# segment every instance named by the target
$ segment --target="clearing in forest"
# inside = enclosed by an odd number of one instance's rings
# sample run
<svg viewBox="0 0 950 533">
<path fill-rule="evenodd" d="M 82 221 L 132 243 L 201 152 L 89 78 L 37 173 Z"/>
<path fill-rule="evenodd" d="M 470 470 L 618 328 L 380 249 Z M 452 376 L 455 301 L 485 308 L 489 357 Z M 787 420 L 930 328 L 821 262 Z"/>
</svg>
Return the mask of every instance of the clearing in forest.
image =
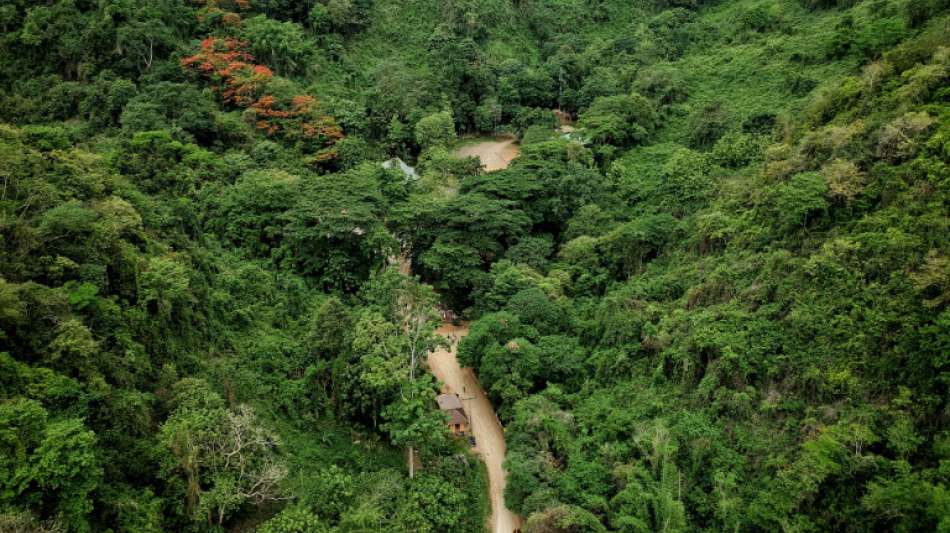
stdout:
<svg viewBox="0 0 950 533">
<path fill-rule="evenodd" d="M 479 158 L 486 171 L 490 172 L 505 169 L 520 152 L 519 146 L 514 138 L 489 138 L 485 139 L 474 139 L 470 141 L 464 141 L 453 153 L 458 157 L 475 157 Z"/>
</svg>

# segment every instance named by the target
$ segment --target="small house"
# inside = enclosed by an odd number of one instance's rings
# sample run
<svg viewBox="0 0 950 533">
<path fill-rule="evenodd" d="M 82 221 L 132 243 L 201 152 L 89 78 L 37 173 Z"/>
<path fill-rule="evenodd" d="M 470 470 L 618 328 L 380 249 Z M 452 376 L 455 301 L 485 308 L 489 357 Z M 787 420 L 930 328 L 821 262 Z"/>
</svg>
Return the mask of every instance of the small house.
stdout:
<svg viewBox="0 0 950 533">
<path fill-rule="evenodd" d="M 469 430 L 469 422 L 464 412 L 461 401 L 457 394 L 442 394 L 437 397 L 437 402 L 441 410 L 448 415 L 448 422 L 449 427 L 455 435 L 465 435 Z"/>
</svg>

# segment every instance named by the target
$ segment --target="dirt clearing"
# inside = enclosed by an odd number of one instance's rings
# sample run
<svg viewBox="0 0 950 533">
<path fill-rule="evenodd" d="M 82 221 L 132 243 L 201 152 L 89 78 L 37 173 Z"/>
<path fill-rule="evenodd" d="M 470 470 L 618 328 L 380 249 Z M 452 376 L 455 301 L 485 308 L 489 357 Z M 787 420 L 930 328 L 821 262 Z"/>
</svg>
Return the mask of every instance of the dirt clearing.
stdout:
<svg viewBox="0 0 950 533">
<path fill-rule="evenodd" d="M 478 157 L 487 172 L 491 172 L 507 168 L 513 159 L 520 153 L 520 149 L 515 140 L 511 138 L 501 138 L 467 143 L 460 146 L 456 149 L 454 153 L 456 157 Z"/>
</svg>

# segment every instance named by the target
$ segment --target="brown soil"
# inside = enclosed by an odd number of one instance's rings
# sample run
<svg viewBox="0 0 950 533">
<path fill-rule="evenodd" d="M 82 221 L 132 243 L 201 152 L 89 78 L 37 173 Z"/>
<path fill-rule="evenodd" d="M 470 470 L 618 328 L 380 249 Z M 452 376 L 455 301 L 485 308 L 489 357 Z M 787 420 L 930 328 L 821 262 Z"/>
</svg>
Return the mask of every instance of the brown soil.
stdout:
<svg viewBox="0 0 950 533">
<path fill-rule="evenodd" d="M 511 162 L 520 152 L 520 150 L 514 139 L 499 139 L 497 140 L 480 142 L 464 145 L 457 149 L 454 154 L 458 157 L 478 157 L 487 172 L 497 171 L 507 168 Z"/>
<path fill-rule="evenodd" d="M 492 515 L 490 519 L 492 533 L 512 533 L 522 525 L 521 518 L 505 507 L 504 498 L 504 490 L 506 482 L 506 473 L 503 467 L 506 450 L 503 430 L 491 404 L 471 368 L 460 368 L 456 355 L 458 340 L 468 334 L 468 325 L 455 326 L 447 322 L 437 332 L 450 340 L 451 346 L 449 350 L 439 349 L 429 354 L 428 361 L 430 370 L 444 385 L 446 392 L 457 393 L 462 400 L 464 410 L 470 421 L 472 433 L 476 440 L 476 451 L 482 458 L 486 465 L 489 479 Z"/>
</svg>

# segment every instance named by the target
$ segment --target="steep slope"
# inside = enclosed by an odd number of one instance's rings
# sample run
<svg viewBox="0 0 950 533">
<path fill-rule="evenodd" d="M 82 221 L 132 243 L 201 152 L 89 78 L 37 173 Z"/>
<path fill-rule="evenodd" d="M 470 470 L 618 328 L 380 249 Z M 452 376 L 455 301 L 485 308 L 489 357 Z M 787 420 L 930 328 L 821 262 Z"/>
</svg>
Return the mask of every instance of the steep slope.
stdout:
<svg viewBox="0 0 950 533">
<path fill-rule="evenodd" d="M 434 400 L 438 384 L 417 365 L 437 341 L 437 303 L 465 314 L 472 327 L 456 351 L 459 364 L 474 369 L 506 429 L 506 507 L 524 519 L 524 531 L 940 531 L 948 528 L 950 289 L 948 99 L 950 31 L 946 0 L 738 0 L 729 2 L 593 0 L 156 0 L 11 0 L 0 7 L 0 452 L 0 529 L 36 531 L 480 531 L 488 510 L 483 471 L 448 434 Z M 452 157 L 458 134 L 517 135 L 522 154 L 505 169 L 485 175 L 474 160 Z M 394 156 L 416 167 L 419 179 L 379 165 Z M 410 477 L 401 458 L 406 447 L 419 451 L 421 470 Z M 388 266 L 400 253 L 411 259 L 415 278 Z M 576 131 L 565 137 L 554 130 L 561 118 L 576 119 Z"/>
</svg>

